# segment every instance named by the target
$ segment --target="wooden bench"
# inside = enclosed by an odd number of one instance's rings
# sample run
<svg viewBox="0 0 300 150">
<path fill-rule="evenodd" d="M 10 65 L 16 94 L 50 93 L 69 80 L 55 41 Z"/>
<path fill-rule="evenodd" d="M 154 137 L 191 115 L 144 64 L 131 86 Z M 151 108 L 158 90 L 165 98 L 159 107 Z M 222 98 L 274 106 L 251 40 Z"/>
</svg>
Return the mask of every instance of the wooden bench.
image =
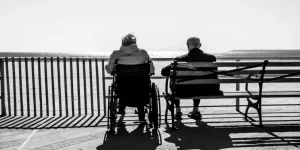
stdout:
<svg viewBox="0 0 300 150">
<path fill-rule="evenodd" d="M 258 113 L 259 119 L 259 126 L 262 127 L 262 116 L 261 112 L 262 108 L 262 98 L 281 97 L 300 97 L 300 91 L 294 91 L 290 90 L 284 91 L 263 91 L 263 83 L 292 83 L 299 82 L 300 80 L 299 76 L 295 76 L 300 74 L 299 70 L 300 62 L 268 62 L 266 59 L 265 61 L 255 62 L 215 62 L 211 63 L 203 62 L 180 62 L 174 61 L 170 72 L 170 76 L 166 78 L 166 84 L 165 91 L 164 95 L 167 103 L 166 108 L 165 121 L 168 127 L 168 120 L 167 122 L 168 111 L 171 111 L 172 123 L 172 128 L 175 129 L 174 122 L 174 100 L 179 99 L 224 99 L 235 98 L 237 99 L 236 108 L 238 110 L 240 98 L 246 98 L 248 102 L 245 113 L 245 119 L 248 119 L 247 114 L 250 107 L 256 109 Z M 200 84 L 237 84 L 236 91 L 223 91 L 225 95 L 219 96 L 203 96 L 181 97 L 176 95 L 172 88 L 179 84 L 183 85 Z M 190 77 L 201 76 L 206 75 L 211 73 L 218 74 L 219 79 L 202 79 L 180 80 L 181 76 Z M 209 67 L 218 67 L 218 71 L 207 71 L 195 70 L 196 67 L 206 68 Z M 251 84 L 255 83 L 258 84 L 258 89 L 254 91 L 249 91 L 248 86 L 251 82 Z M 237 86 L 241 83 L 245 83 L 245 90 L 240 90 L 239 86 Z M 169 84 L 172 92 L 168 92 Z M 183 70 L 179 68 L 184 68 L 189 70 Z M 277 67 L 283 67 L 286 69 L 279 68 Z"/>
</svg>

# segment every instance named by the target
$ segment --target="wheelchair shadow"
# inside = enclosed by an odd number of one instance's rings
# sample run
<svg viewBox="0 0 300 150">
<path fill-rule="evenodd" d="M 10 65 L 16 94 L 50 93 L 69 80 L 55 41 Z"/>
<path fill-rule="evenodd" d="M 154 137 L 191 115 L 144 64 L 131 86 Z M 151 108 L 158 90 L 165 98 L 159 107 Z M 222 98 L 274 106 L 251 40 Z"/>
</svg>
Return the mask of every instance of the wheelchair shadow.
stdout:
<svg viewBox="0 0 300 150">
<path fill-rule="evenodd" d="M 172 143 L 174 143 L 178 149 L 202 149 L 217 150 L 219 149 L 232 147 L 232 141 L 229 135 L 230 133 L 228 131 L 209 126 L 205 123 L 201 121 L 197 120 L 196 123 L 197 126 L 192 126 L 192 127 L 184 125 L 181 121 L 177 121 L 175 122 L 177 126 L 178 130 L 175 131 L 170 128 L 166 128 L 166 133 L 170 134 L 170 136 L 164 139 L 166 141 Z"/>
<path fill-rule="evenodd" d="M 103 140 L 103 144 L 98 146 L 96 150 L 117 149 L 122 149 L 139 150 L 143 149 L 144 150 L 155 150 L 162 143 L 161 139 L 161 135 L 159 131 L 153 131 L 155 130 L 150 131 L 145 125 L 139 125 L 138 127 L 131 131 L 127 130 L 126 126 L 118 127 L 116 133 L 110 133 L 106 132 L 106 133 Z"/>
</svg>

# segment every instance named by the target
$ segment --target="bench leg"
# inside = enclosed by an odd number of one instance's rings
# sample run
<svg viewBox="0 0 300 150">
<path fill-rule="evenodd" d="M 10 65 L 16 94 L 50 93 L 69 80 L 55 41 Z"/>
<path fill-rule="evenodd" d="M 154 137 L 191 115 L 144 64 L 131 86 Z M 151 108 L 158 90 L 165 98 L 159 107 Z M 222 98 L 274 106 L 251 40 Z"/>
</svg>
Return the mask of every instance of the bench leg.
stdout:
<svg viewBox="0 0 300 150">
<path fill-rule="evenodd" d="M 263 127 L 262 122 L 261 106 L 261 99 L 257 97 L 253 97 L 255 98 L 251 98 L 253 99 L 257 101 L 258 102 L 253 103 L 252 100 L 251 102 L 249 98 L 247 98 L 248 103 L 245 113 L 245 120 L 247 120 L 248 116 L 248 111 L 250 107 L 255 108 L 253 109 L 257 110 L 258 115 L 259 119 L 259 126 L 262 127 Z"/>
<path fill-rule="evenodd" d="M 259 127 L 263 127 L 262 120 L 261 107 L 260 105 L 258 109 L 257 112 L 258 110 L 259 120 Z"/>
<path fill-rule="evenodd" d="M 251 104 L 252 102 L 248 99 L 250 98 L 247 98 L 248 104 L 245 111 L 245 120 L 247 120 L 248 116 L 248 112 Z"/>
<path fill-rule="evenodd" d="M 240 99 L 238 98 L 236 98 L 236 111 L 240 112 L 239 106 L 240 104 Z"/>
<path fill-rule="evenodd" d="M 165 121 L 167 128 L 169 127 L 168 120 L 168 112 L 170 108 L 170 104 L 169 104 L 168 100 L 166 100 L 166 104 L 165 117 Z"/>
<path fill-rule="evenodd" d="M 172 99 L 171 102 L 171 113 L 172 125 L 172 129 L 175 130 L 176 130 L 174 120 L 174 99 Z"/>
<path fill-rule="evenodd" d="M 258 98 L 258 102 L 256 103 L 258 103 L 257 107 L 259 107 L 257 109 L 259 117 L 259 126 L 262 127 L 263 127 L 262 120 L 261 107 L 262 107 L 261 102 L 261 98 L 262 97 Z"/>
</svg>

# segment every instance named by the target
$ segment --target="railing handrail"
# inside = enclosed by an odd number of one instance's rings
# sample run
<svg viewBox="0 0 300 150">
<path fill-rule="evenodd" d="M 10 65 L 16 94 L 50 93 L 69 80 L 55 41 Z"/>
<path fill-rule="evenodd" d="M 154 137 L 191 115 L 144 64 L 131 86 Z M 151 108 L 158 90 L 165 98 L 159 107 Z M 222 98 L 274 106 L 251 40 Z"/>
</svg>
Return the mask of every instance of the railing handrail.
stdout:
<svg viewBox="0 0 300 150">
<path fill-rule="evenodd" d="M 67 57 L 87 59 L 91 58 L 96 59 L 101 59 L 108 62 L 109 58 L 108 56 L 103 56 L 103 53 L 92 52 L 80 53 L 68 52 L 70 53 L 56 52 L 0 52 L 0 58 L 11 57 L 62 57 Z M 273 59 L 279 60 L 277 59 L 286 60 L 300 60 L 300 56 L 252 56 L 235 56 L 237 55 L 227 56 L 229 55 L 219 56 L 217 54 L 216 58 L 219 60 L 242 60 L 240 59 L 247 60 L 258 60 Z M 155 61 L 171 61 L 175 58 L 171 57 L 159 57 L 155 56 L 157 57 L 152 57 L 152 60 Z"/>
</svg>

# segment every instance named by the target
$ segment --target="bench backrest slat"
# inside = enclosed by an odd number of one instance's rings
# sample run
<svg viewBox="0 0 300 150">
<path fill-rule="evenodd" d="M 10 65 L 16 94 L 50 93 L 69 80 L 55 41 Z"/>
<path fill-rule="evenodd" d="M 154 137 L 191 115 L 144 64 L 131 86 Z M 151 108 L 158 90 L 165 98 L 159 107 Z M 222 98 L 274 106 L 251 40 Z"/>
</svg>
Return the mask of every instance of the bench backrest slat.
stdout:
<svg viewBox="0 0 300 150">
<path fill-rule="evenodd" d="M 178 67 L 199 67 L 203 68 L 220 67 L 241 67 L 257 65 L 262 64 L 262 62 L 178 62 Z"/>
<path fill-rule="evenodd" d="M 300 62 L 269 62 L 267 66 L 268 67 L 300 67 Z"/>
<path fill-rule="evenodd" d="M 260 64 L 263 62 L 178 62 L 178 67 L 184 66 L 193 67 L 200 67 L 204 68 L 209 67 L 236 67 L 251 66 Z M 268 67 L 287 67 L 285 66 L 294 67 L 300 67 L 300 62 L 268 62 L 267 68 Z"/>
<path fill-rule="evenodd" d="M 209 84 L 232 83 L 248 83 L 257 82 L 258 80 L 254 81 L 245 79 L 249 74 L 253 74 L 260 75 L 262 71 L 263 62 L 177 62 L 178 69 L 176 71 L 176 77 L 175 84 Z M 300 72 L 300 62 L 268 62 L 265 72 L 264 77 L 268 83 L 285 82 L 289 83 L 296 82 L 300 82 L 300 75 L 296 75 L 292 77 L 286 77 L 281 79 L 271 80 L 267 80 L 270 79 L 289 74 L 292 74 Z M 204 71 L 194 69 L 196 68 L 213 68 L 218 66 L 218 75 L 219 79 L 190 79 L 187 81 L 183 81 L 184 77 L 192 76 L 194 77 L 198 76 L 199 77 L 209 75 L 216 71 Z M 226 71 L 233 70 L 239 68 L 249 67 L 250 66 L 257 66 L 249 69 L 239 70 L 235 71 L 226 73 Z M 187 68 L 191 70 L 183 70 L 179 68 Z M 225 74 L 219 73 L 225 70 Z M 252 79 L 257 79 L 259 78 L 252 77 Z"/>
<path fill-rule="evenodd" d="M 178 70 L 176 76 L 202 76 L 212 74 L 211 72 L 207 71 L 188 71 Z M 295 73 L 300 71 L 300 70 L 266 70 L 265 74 L 266 76 L 271 75 L 279 75 Z M 239 71 L 228 73 L 230 75 L 241 75 L 256 74 L 260 74 L 261 70 L 241 70 L 243 71 Z M 218 75 L 221 76 L 223 75 Z M 219 71 L 221 71 L 220 69 Z"/>
</svg>

